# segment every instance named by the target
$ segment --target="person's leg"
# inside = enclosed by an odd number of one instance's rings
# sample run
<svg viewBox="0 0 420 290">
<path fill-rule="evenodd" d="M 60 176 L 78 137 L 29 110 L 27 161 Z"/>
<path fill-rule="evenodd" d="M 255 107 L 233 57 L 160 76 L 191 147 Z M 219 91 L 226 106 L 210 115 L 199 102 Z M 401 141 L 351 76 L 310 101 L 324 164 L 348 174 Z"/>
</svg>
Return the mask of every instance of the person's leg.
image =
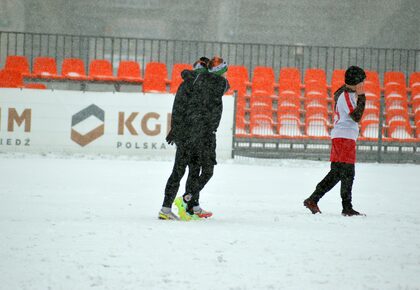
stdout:
<svg viewBox="0 0 420 290">
<path fill-rule="evenodd" d="M 173 202 L 175 198 L 179 188 L 181 179 L 185 173 L 186 168 L 188 161 L 187 154 L 186 150 L 182 147 L 178 147 L 176 151 L 174 166 L 171 174 L 167 182 L 165 189 L 165 199 L 164 197 L 163 207 L 167 208 L 171 208 Z"/>
<path fill-rule="evenodd" d="M 342 164 L 341 175 L 341 194 L 343 210 L 348 210 L 352 209 L 352 188 L 355 175 L 355 165 L 353 164 L 348 164 L 344 163 Z"/>
<path fill-rule="evenodd" d="M 315 202 L 316 203 L 329 191 L 340 181 L 341 177 L 340 171 L 341 167 L 341 163 L 337 162 L 332 162 L 331 164 L 331 168 L 329 172 L 319 184 L 317 185 L 315 190 L 309 198 L 311 200 Z"/>
<path fill-rule="evenodd" d="M 214 167 L 217 163 L 216 158 L 216 135 L 212 133 L 206 141 L 205 145 L 200 153 L 199 163 L 201 166 L 201 173 L 199 177 L 191 190 L 192 196 L 190 204 L 189 202 L 189 207 L 195 208 L 195 209 L 199 210 L 199 200 L 201 191 L 212 177 L 214 172 Z"/>
<path fill-rule="evenodd" d="M 189 169 L 188 179 L 187 180 L 185 193 L 183 196 L 184 200 L 188 205 L 188 207 L 192 206 L 192 202 L 193 198 L 196 194 L 199 182 L 201 169 L 199 164 L 195 163 L 192 163 L 188 165 Z"/>
<path fill-rule="evenodd" d="M 201 190 L 202 190 L 211 178 L 213 175 L 214 169 L 214 165 L 212 164 L 206 164 L 201 167 L 201 173 L 196 184 L 196 187 L 194 188 L 192 200 L 191 205 L 194 206 L 199 206 L 199 199 Z"/>
</svg>

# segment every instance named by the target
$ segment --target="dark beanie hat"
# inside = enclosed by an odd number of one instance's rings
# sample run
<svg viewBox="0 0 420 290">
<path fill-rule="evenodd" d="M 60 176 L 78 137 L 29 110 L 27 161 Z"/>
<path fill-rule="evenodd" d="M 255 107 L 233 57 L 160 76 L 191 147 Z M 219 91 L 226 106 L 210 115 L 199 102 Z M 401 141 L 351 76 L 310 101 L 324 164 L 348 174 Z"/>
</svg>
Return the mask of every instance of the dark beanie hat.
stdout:
<svg viewBox="0 0 420 290">
<path fill-rule="evenodd" d="M 356 85 L 364 81 L 366 77 L 365 71 L 361 68 L 357 66 L 351 66 L 346 70 L 345 75 L 345 84 L 350 85 Z"/>
<path fill-rule="evenodd" d="M 201 56 L 199 60 L 202 61 L 208 66 L 208 65 L 210 61 L 210 59 L 204 56 L 202 58 Z"/>
<path fill-rule="evenodd" d="M 200 73 L 208 71 L 207 63 L 206 63 L 200 59 L 196 61 L 193 65 L 193 70 Z"/>
</svg>

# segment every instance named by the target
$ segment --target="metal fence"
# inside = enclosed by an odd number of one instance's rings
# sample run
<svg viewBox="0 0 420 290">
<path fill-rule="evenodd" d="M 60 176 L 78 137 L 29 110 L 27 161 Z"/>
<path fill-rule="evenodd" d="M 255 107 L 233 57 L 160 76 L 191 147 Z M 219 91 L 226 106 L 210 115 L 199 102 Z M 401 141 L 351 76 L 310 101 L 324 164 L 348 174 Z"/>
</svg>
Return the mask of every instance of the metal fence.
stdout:
<svg viewBox="0 0 420 290">
<path fill-rule="evenodd" d="M 420 64 L 420 50 L 345 47 L 334 47 L 241 43 L 153 39 L 127 38 L 115 37 L 54 34 L 11 32 L 0 31 L 0 67 L 4 66 L 5 58 L 9 55 L 22 55 L 27 56 L 31 64 L 34 57 L 41 56 L 50 56 L 55 58 L 59 67 L 64 58 L 74 57 L 83 59 L 87 70 L 89 62 L 93 59 L 109 59 L 116 69 L 120 60 L 134 60 L 142 64 L 144 70 L 144 64 L 152 61 L 165 62 L 170 70 L 174 63 L 191 63 L 202 55 L 208 56 L 219 55 L 226 59 L 229 64 L 245 65 L 251 73 L 255 66 L 267 66 L 272 67 L 276 73 L 283 67 L 298 67 L 302 72 L 308 68 L 320 68 L 325 70 L 329 79 L 334 69 L 344 69 L 351 65 L 358 65 L 368 70 L 377 71 L 381 76 L 386 71 L 403 71 L 407 77 L 414 71 L 418 71 Z"/>
</svg>

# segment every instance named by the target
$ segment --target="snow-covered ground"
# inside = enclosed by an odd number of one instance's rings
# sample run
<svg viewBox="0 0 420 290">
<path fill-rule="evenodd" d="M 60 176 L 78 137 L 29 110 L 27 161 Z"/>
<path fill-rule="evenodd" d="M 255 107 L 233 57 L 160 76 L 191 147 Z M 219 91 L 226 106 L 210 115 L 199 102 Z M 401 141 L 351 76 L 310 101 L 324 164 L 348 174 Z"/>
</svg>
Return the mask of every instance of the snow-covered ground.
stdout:
<svg viewBox="0 0 420 290">
<path fill-rule="evenodd" d="M 357 164 L 353 197 L 355 209 L 365 212 L 367 217 L 342 217 L 338 186 L 321 200 L 319 205 L 324 214 L 312 215 L 301 204 L 328 171 L 329 163 L 298 160 L 265 161 L 261 160 L 238 160 L 220 163 L 216 168 L 214 177 L 202 193 L 201 206 L 214 212 L 214 218 L 203 221 L 183 222 L 161 221 L 156 218 L 163 199 L 164 187 L 173 163 L 165 161 L 143 161 L 124 158 L 77 158 L 50 156 L 0 154 L 0 289 L 239 289 L 420 289 L 420 165 Z"/>
</svg>

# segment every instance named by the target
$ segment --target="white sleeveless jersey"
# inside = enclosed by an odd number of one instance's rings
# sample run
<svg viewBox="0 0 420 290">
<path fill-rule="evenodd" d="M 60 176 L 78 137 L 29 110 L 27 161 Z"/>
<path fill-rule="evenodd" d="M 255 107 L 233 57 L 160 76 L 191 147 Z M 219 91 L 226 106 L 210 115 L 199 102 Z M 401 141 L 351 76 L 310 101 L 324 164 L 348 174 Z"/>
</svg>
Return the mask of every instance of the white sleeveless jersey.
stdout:
<svg viewBox="0 0 420 290">
<path fill-rule="evenodd" d="M 334 121 L 334 126 L 331 132 L 331 138 L 343 138 L 357 140 L 359 133 L 359 128 L 358 123 L 351 118 L 349 114 L 353 112 L 356 107 L 357 101 L 355 92 L 350 92 L 344 91 L 338 98 L 335 108 Z"/>
</svg>

